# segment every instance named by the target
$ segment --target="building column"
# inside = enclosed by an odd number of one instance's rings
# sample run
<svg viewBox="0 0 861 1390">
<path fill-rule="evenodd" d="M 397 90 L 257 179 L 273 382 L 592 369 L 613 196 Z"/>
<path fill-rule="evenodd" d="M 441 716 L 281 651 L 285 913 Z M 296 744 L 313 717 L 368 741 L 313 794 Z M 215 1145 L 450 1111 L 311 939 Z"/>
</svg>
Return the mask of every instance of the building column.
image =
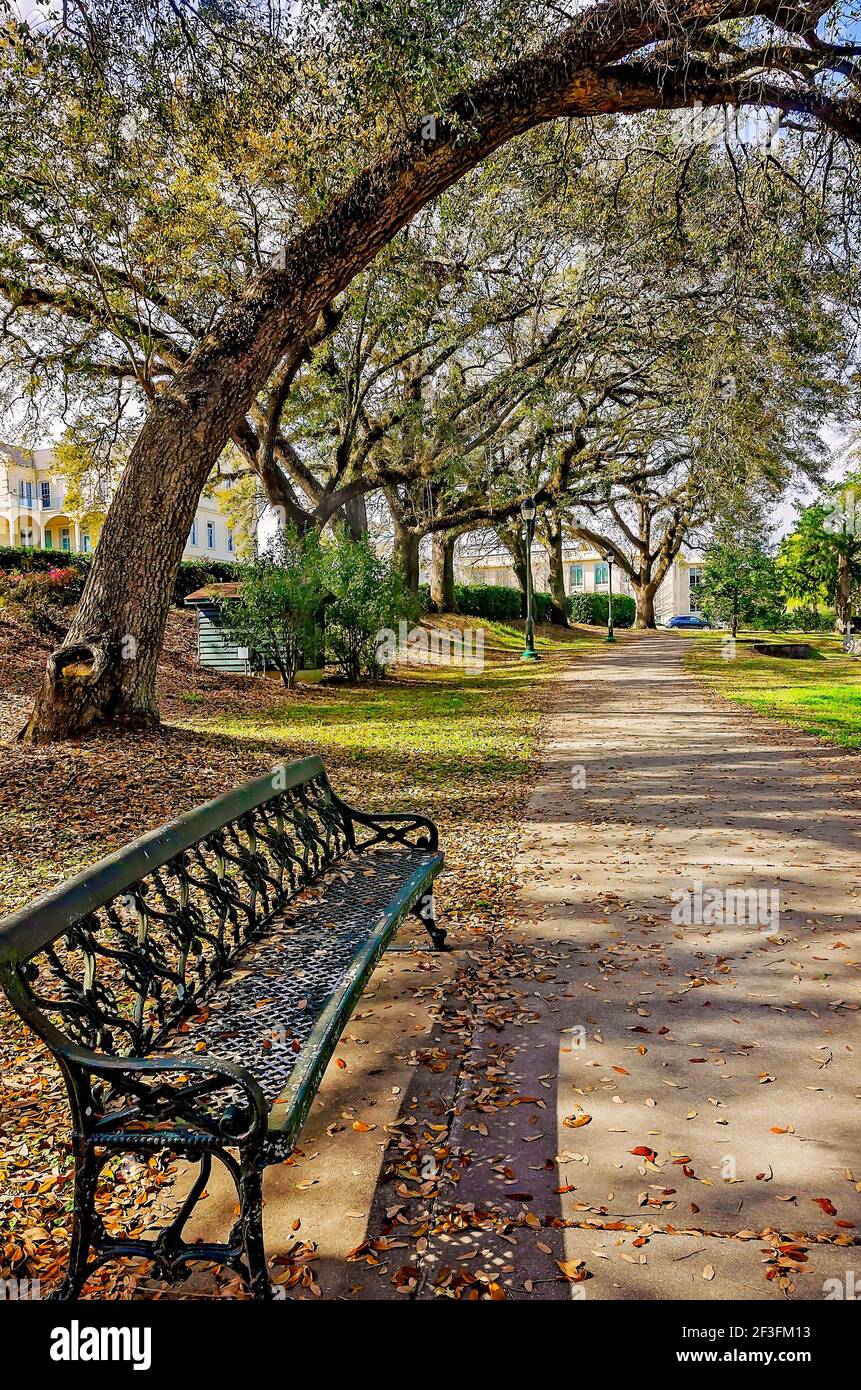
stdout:
<svg viewBox="0 0 861 1390">
<path fill-rule="evenodd" d="M 81 548 L 81 529 L 79 521 L 75 519 L 72 524 L 72 549 L 76 552 L 80 552 Z"/>
</svg>

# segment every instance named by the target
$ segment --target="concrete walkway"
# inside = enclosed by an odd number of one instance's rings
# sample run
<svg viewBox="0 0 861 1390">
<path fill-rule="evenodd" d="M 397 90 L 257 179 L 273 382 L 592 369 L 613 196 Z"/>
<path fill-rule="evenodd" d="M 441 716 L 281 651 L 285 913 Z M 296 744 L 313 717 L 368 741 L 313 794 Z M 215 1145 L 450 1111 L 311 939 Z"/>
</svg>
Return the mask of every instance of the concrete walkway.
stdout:
<svg viewBox="0 0 861 1390">
<path fill-rule="evenodd" d="M 543 729 L 542 768 L 532 795 L 516 868 L 523 883 L 518 924 L 489 942 L 458 941 L 451 957 L 390 953 L 339 1048 L 350 1070 L 329 1073 L 303 1133 L 303 1156 L 267 1174 L 266 1238 L 273 1253 L 307 1237 L 316 1243 L 315 1274 L 323 1298 L 433 1298 L 475 1276 L 516 1299 L 833 1298 L 861 1288 L 861 1088 L 858 969 L 861 898 L 861 759 L 747 714 L 707 694 L 683 671 L 684 638 L 632 635 L 565 672 Z M 679 895 L 751 888 L 779 894 L 779 917 L 751 923 L 673 921 Z M 393 1167 L 384 1146 L 399 1135 L 416 1136 L 415 1148 L 441 1147 L 447 1176 L 422 1186 L 415 1152 Z M 198 1233 L 229 1224 L 233 1200 L 225 1185 L 214 1183 Z M 467 1015 L 477 1021 L 466 1057 L 453 1044 Z M 448 1065 L 415 1067 L 415 1049 L 437 1049 Z M 363 1238 L 378 1241 L 368 1259 L 344 1258 Z M 351 1133 L 353 1117 L 374 1121 L 372 1132 Z M 432 1008 L 422 986 L 435 983 L 442 1007 Z"/>
<path fill-rule="evenodd" d="M 489 1032 L 476 1048 L 502 1060 L 510 1093 L 541 1098 L 483 1116 L 486 1135 L 476 1144 L 468 1097 L 460 1118 L 461 1140 L 474 1151 L 458 1200 L 521 1205 L 525 1188 L 531 1210 L 583 1223 L 580 1228 L 518 1236 L 517 1254 L 485 1239 L 482 1258 L 510 1271 L 514 1296 L 625 1298 L 744 1298 L 841 1296 L 826 1280 L 856 1271 L 861 1292 L 861 1251 L 853 1243 L 861 1230 L 861 1047 L 858 982 L 861 893 L 861 761 L 710 697 L 683 670 L 684 639 L 632 636 L 600 657 L 574 666 L 564 677 L 544 733 L 543 770 L 531 800 L 519 867 L 527 942 L 545 952 L 552 989 L 523 991 L 531 1026 Z M 710 889 L 765 889 L 763 924 L 673 921 L 683 889 L 695 895 L 698 882 L 707 901 Z M 555 1260 L 583 1261 L 589 1278 L 565 1287 L 553 1282 Z M 759 1239 L 764 1228 L 784 1239 Z"/>
</svg>

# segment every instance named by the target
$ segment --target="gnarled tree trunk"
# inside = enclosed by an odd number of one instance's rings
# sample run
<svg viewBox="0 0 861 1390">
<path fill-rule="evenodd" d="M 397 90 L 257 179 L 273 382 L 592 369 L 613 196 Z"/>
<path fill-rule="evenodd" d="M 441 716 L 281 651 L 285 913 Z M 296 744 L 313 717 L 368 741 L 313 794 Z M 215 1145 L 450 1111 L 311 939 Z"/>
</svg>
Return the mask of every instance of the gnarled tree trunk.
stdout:
<svg viewBox="0 0 861 1390">
<path fill-rule="evenodd" d="M 432 534 L 430 574 L 430 597 L 432 610 L 439 612 L 453 613 L 457 612 L 454 590 L 454 554 L 456 535 L 449 533 L 437 532 Z"/>
<path fill-rule="evenodd" d="M 407 591 L 414 596 L 418 595 L 419 581 L 419 552 L 420 540 L 417 533 L 395 520 L 394 560 L 403 575 Z"/>
<path fill-rule="evenodd" d="M 501 542 L 510 555 L 515 576 L 520 593 L 521 603 L 521 617 L 526 618 L 527 602 L 527 551 L 524 528 L 516 522 L 510 525 L 498 527 L 497 533 Z"/>
<path fill-rule="evenodd" d="M 852 581 L 850 561 L 848 555 L 844 552 L 838 552 L 837 567 L 837 577 L 835 589 L 835 630 L 841 634 L 845 633 L 852 616 Z"/>
<path fill-rule="evenodd" d="M 368 520 L 365 494 L 357 494 L 346 502 L 343 509 L 343 514 L 349 535 L 354 539 L 361 539 L 368 531 Z"/>
<path fill-rule="evenodd" d="M 636 609 L 635 628 L 640 629 L 656 629 L 655 605 L 654 601 L 656 592 L 658 586 L 652 582 L 639 583 L 636 578 L 631 578 L 631 583 L 634 590 Z"/>
<path fill-rule="evenodd" d="M 539 535 L 549 558 L 549 586 L 551 601 L 550 622 L 568 628 L 567 598 L 564 581 L 563 546 L 562 527 L 555 513 L 546 509 L 539 525 Z"/>
<path fill-rule="evenodd" d="M 137 727 L 158 723 L 155 683 L 156 669 L 180 560 L 203 486 L 223 445 L 219 419 L 202 435 L 177 429 L 172 410 L 155 405 L 127 464 L 101 534 L 82 599 L 64 642 L 49 658 L 31 717 L 21 737 L 35 743 L 77 735 L 104 721 Z"/>
</svg>

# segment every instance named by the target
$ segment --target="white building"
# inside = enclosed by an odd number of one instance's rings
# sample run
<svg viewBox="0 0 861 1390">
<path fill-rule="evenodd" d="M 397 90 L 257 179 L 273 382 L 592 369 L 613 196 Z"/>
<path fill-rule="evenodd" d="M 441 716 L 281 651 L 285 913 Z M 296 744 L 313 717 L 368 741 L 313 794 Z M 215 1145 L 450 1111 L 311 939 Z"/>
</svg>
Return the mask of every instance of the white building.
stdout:
<svg viewBox="0 0 861 1390">
<path fill-rule="evenodd" d="M 661 623 L 676 615 L 699 614 L 697 592 L 701 579 L 703 556 L 696 550 L 677 556 L 655 595 L 656 622 Z M 607 593 L 609 589 L 609 565 L 589 543 L 581 542 L 566 545 L 563 549 L 565 591 L 570 595 L 587 592 Z M 508 551 L 500 550 L 481 557 L 462 555 L 456 559 L 455 570 L 457 582 L 517 587 L 517 580 Z M 534 546 L 532 557 L 533 583 L 536 591 L 547 591 L 549 587 L 549 559 L 544 547 Z M 614 594 L 634 595 L 629 579 L 619 565 L 615 563 L 613 577 Z"/>
<path fill-rule="evenodd" d="M 110 500 L 106 490 L 93 487 L 93 503 L 83 512 L 78 512 L 66 505 L 67 484 L 55 471 L 53 451 L 49 449 L 27 450 L 0 443 L 0 545 L 38 547 L 64 552 L 90 552 L 97 544 Z M 182 558 L 236 560 L 234 535 L 215 498 L 201 497 Z"/>
</svg>

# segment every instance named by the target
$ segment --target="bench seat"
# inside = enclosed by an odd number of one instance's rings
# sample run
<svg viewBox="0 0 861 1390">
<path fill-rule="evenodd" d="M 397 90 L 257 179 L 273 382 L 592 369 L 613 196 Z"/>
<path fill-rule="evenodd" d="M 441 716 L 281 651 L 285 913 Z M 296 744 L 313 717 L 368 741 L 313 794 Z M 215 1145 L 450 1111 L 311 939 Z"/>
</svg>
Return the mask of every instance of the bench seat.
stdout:
<svg viewBox="0 0 861 1390">
<path fill-rule="evenodd" d="M 269 925 L 265 934 L 239 954 L 223 983 L 159 1055 L 186 1054 L 204 1044 L 206 1055 L 238 1064 L 256 1078 L 270 1108 L 270 1139 L 290 1151 L 319 1079 L 331 1052 L 320 1047 L 322 1033 L 336 1041 L 376 964 L 401 921 L 427 891 L 428 879 L 443 867 L 443 854 L 404 847 L 379 847 L 341 860 Z"/>
</svg>

